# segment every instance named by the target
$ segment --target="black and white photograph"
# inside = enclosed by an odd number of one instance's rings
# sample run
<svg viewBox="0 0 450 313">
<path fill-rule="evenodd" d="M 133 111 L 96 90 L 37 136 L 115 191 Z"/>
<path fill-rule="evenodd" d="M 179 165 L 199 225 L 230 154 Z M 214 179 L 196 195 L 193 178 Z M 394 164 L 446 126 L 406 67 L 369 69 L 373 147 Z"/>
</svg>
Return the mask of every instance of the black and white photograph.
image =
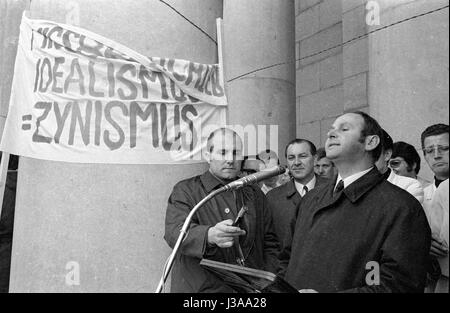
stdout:
<svg viewBox="0 0 450 313">
<path fill-rule="evenodd" d="M 302 301 L 304 294 L 357 293 L 449 293 L 449 0 L 0 0 L 0 294 L 61 293 L 152 294 L 175 312 L 232 311 L 270 312 L 287 301 Z"/>
</svg>

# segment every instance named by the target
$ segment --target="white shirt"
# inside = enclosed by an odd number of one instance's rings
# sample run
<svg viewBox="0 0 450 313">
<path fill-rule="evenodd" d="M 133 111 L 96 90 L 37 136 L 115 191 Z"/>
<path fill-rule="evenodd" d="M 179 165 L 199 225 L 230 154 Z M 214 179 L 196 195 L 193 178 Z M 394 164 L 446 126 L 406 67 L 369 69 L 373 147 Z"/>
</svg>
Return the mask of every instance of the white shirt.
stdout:
<svg viewBox="0 0 450 313">
<path fill-rule="evenodd" d="M 444 180 L 435 191 L 431 204 L 430 217 L 430 227 L 432 231 L 432 235 L 436 238 L 443 242 L 448 248 L 449 244 L 449 179 Z M 447 253 L 447 256 L 438 258 L 441 268 L 442 275 L 449 277 L 449 256 Z"/>
<path fill-rule="evenodd" d="M 420 182 L 417 180 L 413 178 L 397 175 L 392 170 L 387 180 L 387 181 L 403 189 L 413 195 L 422 205 L 424 201 L 424 190 Z"/>
<path fill-rule="evenodd" d="M 424 188 L 424 198 L 423 207 L 428 219 L 428 220 L 430 224 L 430 218 L 432 210 L 432 200 L 436 190 L 437 189 L 434 182 L 428 186 Z"/>
<path fill-rule="evenodd" d="M 372 167 L 368 169 L 361 172 L 359 172 L 343 179 L 342 178 L 340 174 L 338 174 L 338 175 L 335 186 L 335 189 L 340 180 L 343 180 L 344 185 L 344 189 L 348 187 L 351 184 L 369 172 L 374 168 Z"/>
<path fill-rule="evenodd" d="M 316 179 L 315 174 L 312 179 L 305 185 L 304 185 L 294 180 L 295 186 L 301 197 L 303 197 L 306 193 L 305 189 L 304 191 L 304 186 L 306 186 L 308 189 L 308 191 L 312 190 L 315 186 L 316 182 Z"/>
</svg>

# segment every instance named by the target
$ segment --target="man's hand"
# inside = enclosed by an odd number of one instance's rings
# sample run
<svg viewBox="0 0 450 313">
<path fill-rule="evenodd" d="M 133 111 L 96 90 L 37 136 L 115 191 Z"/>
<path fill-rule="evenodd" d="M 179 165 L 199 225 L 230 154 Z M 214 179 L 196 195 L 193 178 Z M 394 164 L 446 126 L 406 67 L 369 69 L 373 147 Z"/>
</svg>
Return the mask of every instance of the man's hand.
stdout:
<svg viewBox="0 0 450 313">
<path fill-rule="evenodd" d="M 448 247 L 442 242 L 435 238 L 432 238 L 430 252 L 431 255 L 437 257 L 444 257 L 448 255 Z"/>
<path fill-rule="evenodd" d="M 234 238 L 237 236 L 245 235 L 245 231 L 237 227 L 231 226 L 234 222 L 230 219 L 218 223 L 213 227 L 208 230 L 208 244 L 214 244 L 221 248 L 227 248 L 232 247 L 234 242 Z"/>
</svg>

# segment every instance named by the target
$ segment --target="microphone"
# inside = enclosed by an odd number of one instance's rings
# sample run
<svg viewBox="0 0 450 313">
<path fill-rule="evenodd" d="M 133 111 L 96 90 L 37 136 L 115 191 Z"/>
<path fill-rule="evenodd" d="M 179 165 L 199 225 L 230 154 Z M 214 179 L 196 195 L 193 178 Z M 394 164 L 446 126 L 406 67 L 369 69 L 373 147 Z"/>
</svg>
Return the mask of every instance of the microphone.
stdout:
<svg viewBox="0 0 450 313">
<path fill-rule="evenodd" d="M 286 168 L 282 166 L 276 166 L 269 169 L 266 169 L 246 176 L 232 182 L 220 188 L 226 191 L 238 189 L 250 184 L 253 184 L 266 179 L 276 176 L 280 175 L 286 172 Z"/>
</svg>

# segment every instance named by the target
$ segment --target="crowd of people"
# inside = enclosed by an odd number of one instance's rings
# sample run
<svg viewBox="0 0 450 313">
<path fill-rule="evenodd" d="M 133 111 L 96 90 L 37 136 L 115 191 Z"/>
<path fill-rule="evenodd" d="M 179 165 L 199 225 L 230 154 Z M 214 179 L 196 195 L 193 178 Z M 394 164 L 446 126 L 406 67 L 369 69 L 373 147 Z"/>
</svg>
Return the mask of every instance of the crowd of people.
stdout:
<svg viewBox="0 0 450 313">
<path fill-rule="evenodd" d="M 203 258 L 277 273 L 282 278 L 301 292 L 448 292 L 448 228 L 449 126 L 442 124 L 430 125 L 421 135 L 421 150 L 403 141 L 394 142 L 390 135 L 368 114 L 359 111 L 341 115 L 334 122 L 327 135 L 325 147 L 317 149 L 313 142 L 303 138 L 292 139 L 284 149 L 288 173 L 262 182 L 218 195 L 196 213 L 174 263 L 171 292 L 235 292 L 231 286 L 199 265 Z M 181 226 L 192 208 L 212 191 L 244 175 L 267 169 L 280 164 L 277 154 L 269 149 L 255 156 L 243 156 L 242 139 L 230 129 L 220 128 L 211 133 L 208 139 L 206 157 L 210 169 L 201 175 L 184 180 L 175 185 L 168 201 L 165 225 L 165 239 L 172 248 L 179 235 Z M 434 174 L 432 183 L 420 176 L 421 154 Z M 233 222 L 243 207 L 246 213 L 237 225 Z"/>
</svg>

